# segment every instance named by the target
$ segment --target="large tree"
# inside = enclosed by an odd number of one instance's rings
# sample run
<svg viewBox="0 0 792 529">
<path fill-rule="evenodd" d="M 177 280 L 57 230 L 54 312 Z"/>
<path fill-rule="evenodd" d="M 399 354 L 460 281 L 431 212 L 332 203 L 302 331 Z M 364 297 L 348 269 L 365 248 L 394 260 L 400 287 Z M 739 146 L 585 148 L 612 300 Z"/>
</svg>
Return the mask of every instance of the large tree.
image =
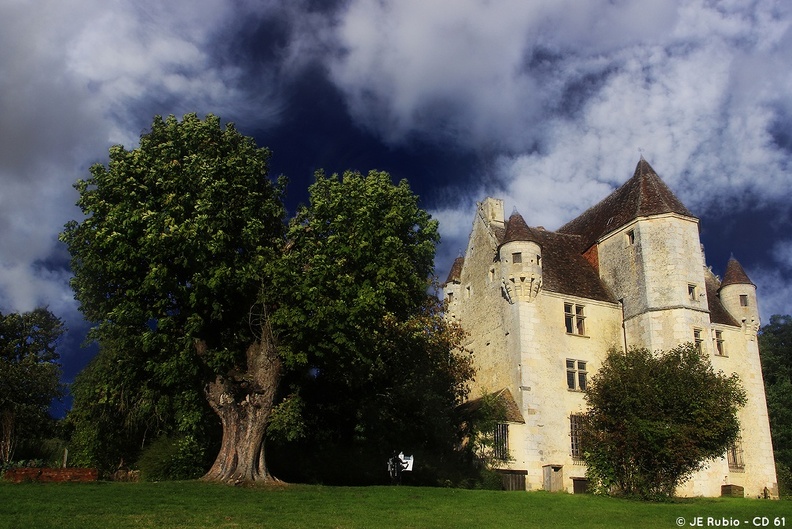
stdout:
<svg viewBox="0 0 792 529">
<path fill-rule="evenodd" d="M 47 423 L 51 421 L 47 411 L 53 399 L 61 395 L 59 355 L 56 348 L 59 339 L 65 329 L 62 321 L 45 308 L 38 308 L 31 312 L 0 314 L 0 464 L 12 460 L 15 448 L 20 440 L 31 441 L 46 434 Z"/>
<path fill-rule="evenodd" d="M 92 426 L 78 431 L 82 445 L 109 458 L 127 450 L 125 433 L 136 439 L 155 431 L 168 432 L 174 419 L 185 434 L 194 432 L 202 416 L 192 397 L 201 390 L 221 421 L 223 434 L 219 454 L 205 478 L 229 482 L 272 479 L 264 458 L 264 437 L 270 425 L 290 441 L 314 428 L 340 441 L 353 430 L 357 436 L 383 441 L 386 431 L 407 431 L 406 422 L 414 420 L 412 435 L 447 439 L 454 426 L 451 411 L 465 392 L 471 372 L 469 359 L 460 352 L 461 330 L 442 319 L 439 302 L 427 293 L 438 235 L 436 222 L 421 208 L 405 180 L 395 186 L 385 172 L 326 177 L 320 172 L 310 190 L 311 204 L 301 209 L 285 234 L 280 189 L 266 178 L 269 153 L 211 115 L 203 121 L 190 114 L 182 120 L 156 118 L 150 132 L 142 136 L 138 149 L 111 148 L 109 166 L 92 166 L 90 179 L 76 183 L 85 220 L 68 224 L 62 236 L 72 253 L 75 291 L 87 318 L 97 323 L 92 335 L 100 342 L 101 352 L 79 383 L 80 422 L 124 420 L 113 436 Z M 103 403 L 90 402 L 99 395 Z"/>
<path fill-rule="evenodd" d="M 763 326 L 759 335 L 759 343 L 774 453 L 777 465 L 779 481 L 785 489 L 781 493 L 792 494 L 792 315 L 773 315 L 767 325 Z"/>
<path fill-rule="evenodd" d="M 394 185 L 388 173 L 373 171 L 365 174 L 349 171 L 341 175 L 327 176 L 320 171 L 309 190 L 310 204 L 300 209 L 287 234 L 288 244 L 283 263 L 285 270 L 279 277 L 288 301 L 274 314 L 284 342 L 305 359 L 304 369 L 294 371 L 289 378 L 303 406 L 303 419 L 310 426 L 304 429 L 315 454 L 325 454 L 325 461 L 344 459 L 341 479 L 356 482 L 373 481 L 392 449 L 428 449 L 451 445 L 456 428 L 452 412 L 465 394 L 472 374 L 469 357 L 461 350 L 462 330 L 442 319 L 441 304 L 429 291 L 438 236 L 437 223 L 419 205 L 406 180 Z M 314 465 L 311 471 L 333 473 L 333 469 Z M 336 458 L 327 458 L 328 453 L 347 452 Z M 367 453 L 375 460 L 364 462 Z M 339 481 L 326 475 L 321 479 Z"/>
<path fill-rule="evenodd" d="M 632 348 L 627 353 L 611 351 L 600 369 L 587 385 L 585 396 L 590 409 L 584 420 L 582 446 L 589 479 L 600 491 L 647 497 L 667 497 L 708 460 L 724 456 L 727 447 L 739 436 L 738 409 L 745 404 L 745 394 L 736 375 L 727 376 L 714 371 L 710 362 L 693 344 L 684 344 L 666 352 L 653 353 L 643 348 Z"/>
<path fill-rule="evenodd" d="M 222 127 L 219 118 L 209 115 L 203 120 L 190 113 L 181 120 L 156 117 L 149 132 L 142 135 L 138 148 L 111 147 L 109 165 L 93 165 L 90 178 L 76 182 L 83 221 L 68 223 L 61 237 L 72 255 L 73 286 L 83 314 L 96 325 L 91 336 L 131 356 L 158 387 L 173 393 L 202 391 L 222 423 L 223 435 L 221 451 L 206 478 L 221 481 L 270 480 L 265 460 L 263 438 L 281 373 L 281 362 L 268 317 L 269 292 L 263 289 L 269 267 L 282 250 L 284 213 L 280 187 L 268 179 L 269 150 L 258 148 L 252 139 L 239 134 L 231 124 Z"/>
</svg>

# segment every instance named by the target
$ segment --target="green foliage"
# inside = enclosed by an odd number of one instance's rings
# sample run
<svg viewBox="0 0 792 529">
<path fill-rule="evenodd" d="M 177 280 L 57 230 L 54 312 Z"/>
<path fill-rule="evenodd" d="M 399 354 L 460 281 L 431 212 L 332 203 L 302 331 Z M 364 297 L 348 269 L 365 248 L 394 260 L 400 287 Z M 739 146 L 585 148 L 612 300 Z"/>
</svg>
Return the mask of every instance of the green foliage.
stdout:
<svg viewBox="0 0 792 529">
<path fill-rule="evenodd" d="M 83 314 L 96 325 L 90 336 L 101 344 L 99 356 L 74 384 L 75 406 L 69 418 L 74 429 L 73 449 L 79 461 L 112 468 L 125 456 L 128 463 L 149 440 L 175 430 L 205 441 L 209 424 L 203 388 L 207 382 L 244 366 L 247 347 L 259 337 L 250 310 L 259 302 L 263 282 L 282 245 L 285 213 L 281 200 L 282 183 L 274 184 L 268 178 L 269 150 L 258 148 L 252 139 L 239 134 L 231 123 L 222 128 L 218 117 L 209 115 L 203 120 L 189 113 L 181 119 L 155 117 L 150 131 L 141 136 L 138 148 L 111 147 L 109 164 L 91 166 L 91 178 L 76 183 L 83 220 L 69 222 L 61 236 L 72 256 L 73 286 Z"/>
<path fill-rule="evenodd" d="M 137 464 L 142 480 L 149 481 L 184 480 L 199 478 L 206 470 L 206 452 L 196 439 L 190 436 L 174 437 L 162 436 L 149 445 L 141 454 Z"/>
<path fill-rule="evenodd" d="M 728 445 L 736 440 L 739 434 L 737 410 L 745 404 L 745 394 L 736 375 L 727 376 L 714 371 L 708 359 L 696 350 L 694 344 L 685 344 L 666 352 L 652 353 L 645 349 L 635 348 L 626 353 L 611 351 L 599 371 L 587 385 L 586 398 L 590 408 L 584 422 L 582 444 L 589 482 L 598 492 L 632 495 L 648 498 L 672 496 L 675 488 L 708 460 L 722 457 Z"/>
<path fill-rule="evenodd" d="M 92 337 L 112 341 L 116 347 L 134 354 L 156 380 L 165 385 L 179 386 L 183 380 L 202 380 L 212 373 L 222 373 L 242 361 L 247 345 L 257 337 L 250 329 L 248 314 L 258 300 L 263 271 L 269 265 L 282 241 L 284 211 L 280 196 L 282 191 L 267 178 L 269 152 L 236 131 L 231 123 L 222 129 L 219 118 L 209 115 L 204 121 L 190 113 L 179 122 L 175 117 L 155 118 L 150 132 L 141 136 L 139 148 L 127 150 L 121 146 L 111 147 L 109 166 L 93 165 L 90 179 L 77 181 L 78 205 L 85 216 L 83 222 L 69 222 L 61 236 L 72 256 L 73 286 L 83 314 L 97 325 Z M 203 340 L 208 346 L 204 358 L 196 358 L 194 340 Z"/>
<path fill-rule="evenodd" d="M 289 382 L 300 389 L 307 435 L 301 444 L 303 453 L 333 453 L 346 460 L 371 460 L 368 471 L 345 466 L 347 483 L 376 482 L 388 479 L 381 466 L 394 449 L 448 452 L 454 444 L 456 427 L 452 411 L 466 393 L 472 370 L 469 357 L 461 348 L 462 331 L 444 321 L 440 302 L 428 292 L 438 234 L 436 221 L 418 206 L 418 199 L 405 180 L 394 185 L 387 173 L 372 171 L 365 175 L 353 172 L 328 177 L 319 172 L 309 191 L 311 204 L 300 209 L 288 231 L 282 272 L 275 278 L 286 300 L 274 315 L 281 342 L 303 360 L 302 367 L 293 371 Z M 334 482 L 321 458 L 311 468 L 313 479 Z"/>
<path fill-rule="evenodd" d="M 784 498 L 792 498 L 792 469 L 791 469 L 782 463 L 776 463 L 776 470 L 779 489 L 779 497 Z"/>
<path fill-rule="evenodd" d="M 502 464 L 504 460 L 496 458 L 495 451 L 495 428 L 506 420 L 506 408 L 503 400 L 499 394 L 485 391 L 479 398 L 467 402 L 459 408 L 463 419 L 462 425 L 465 448 L 472 463 L 486 470 L 490 470 L 496 468 Z"/>
<path fill-rule="evenodd" d="M 267 433 L 270 437 L 287 441 L 296 441 L 301 439 L 306 435 L 303 417 L 304 403 L 298 392 L 295 392 L 287 396 L 277 405 L 273 409 L 269 427 Z"/>
<path fill-rule="evenodd" d="M 144 367 L 132 353 L 118 350 L 107 342 L 88 365 L 77 376 L 71 387 L 73 406 L 66 418 L 67 424 L 73 429 L 70 443 L 71 459 L 75 465 L 99 468 L 104 473 L 109 473 L 134 461 L 148 440 L 155 439 L 170 430 L 175 423 L 173 400 L 163 388 L 155 386 Z"/>
<path fill-rule="evenodd" d="M 386 173 L 318 175 L 310 191 L 310 205 L 300 209 L 286 231 L 280 186 L 266 180 L 269 153 L 210 115 L 203 121 L 191 114 L 182 120 L 157 118 L 137 149 L 111 148 L 109 165 L 91 167 L 91 178 L 77 183 L 84 220 L 69 223 L 61 236 L 72 254 L 73 284 L 82 312 L 97 325 L 91 336 L 100 342 L 100 355 L 74 384 L 75 404 L 70 420 L 74 431 L 73 447 L 81 459 L 109 467 L 145 448 L 150 439 L 181 434 L 207 439 L 202 393 L 209 383 L 244 401 L 244 391 L 253 391 L 245 352 L 260 335 L 261 314 L 270 314 L 278 353 L 288 374 L 270 423 L 270 437 L 321 456 L 324 449 L 346 447 L 348 455 L 390 453 L 394 446 L 446 453 L 454 446 L 456 427 L 453 410 L 465 395 L 472 372 L 469 356 L 460 347 L 462 331 L 444 321 L 439 300 L 427 293 L 438 236 L 437 223 L 421 207 L 405 180 L 395 185 Z"/>
<path fill-rule="evenodd" d="M 792 468 L 792 316 L 772 315 L 769 324 L 762 327 L 759 336 L 759 344 L 769 418 L 775 458 L 779 469 L 779 483 L 782 484 L 782 475 L 788 475 L 788 469 Z M 792 480 L 786 482 L 786 487 L 792 488 Z M 781 472 L 783 468 L 787 469 L 787 473 Z"/>
<path fill-rule="evenodd" d="M 466 402 L 457 408 L 460 424 L 460 466 L 456 478 L 452 483 L 456 486 L 468 488 L 502 489 L 502 477 L 496 470 L 511 459 L 510 454 L 497 453 L 501 450 L 496 451 L 496 427 L 507 421 L 507 411 L 505 402 L 502 394 L 485 391 L 480 397 Z"/>
<path fill-rule="evenodd" d="M 48 408 L 53 399 L 62 396 L 62 388 L 59 381 L 60 373 L 59 356 L 56 350 L 57 343 L 65 329 L 62 321 L 45 308 L 38 308 L 31 312 L 0 314 L 0 462 L 7 463 L 12 459 L 15 449 L 20 442 L 32 445 L 52 434 L 54 423 L 48 413 Z"/>
</svg>

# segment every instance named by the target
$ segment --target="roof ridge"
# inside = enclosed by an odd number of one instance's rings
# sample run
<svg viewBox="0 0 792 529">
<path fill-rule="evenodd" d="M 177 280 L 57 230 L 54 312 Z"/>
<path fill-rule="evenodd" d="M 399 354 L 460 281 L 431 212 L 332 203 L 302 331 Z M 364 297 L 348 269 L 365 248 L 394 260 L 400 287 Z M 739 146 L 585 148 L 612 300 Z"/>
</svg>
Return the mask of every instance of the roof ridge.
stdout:
<svg viewBox="0 0 792 529">
<path fill-rule="evenodd" d="M 602 200 L 585 211 L 579 216 L 557 230 L 561 233 L 577 233 L 583 237 L 588 248 L 600 238 L 639 217 L 671 213 L 675 213 L 692 218 L 696 218 L 673 193 L 645 159 L 641 156 L 632 177 Z"/>
</svg>

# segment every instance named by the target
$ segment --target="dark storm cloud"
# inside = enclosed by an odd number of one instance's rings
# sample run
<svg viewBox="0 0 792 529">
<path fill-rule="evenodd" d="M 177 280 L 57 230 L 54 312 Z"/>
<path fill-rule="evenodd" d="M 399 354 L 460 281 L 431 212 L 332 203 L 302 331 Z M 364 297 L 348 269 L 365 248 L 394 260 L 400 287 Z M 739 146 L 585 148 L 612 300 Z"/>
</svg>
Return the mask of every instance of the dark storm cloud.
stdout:
<svg viewBox="0 0 792 529">
<path fill-rule="evenodd" d="M 703 234 L 735 244 L 706 243 L 716 259 L 733 250 L 760 288 L 764 313 L 791 311 L 792 238 L 788 230 L 771 228 L 773 218 L 789 223 L 792 95 L 792 16 L 788 3 L 765 0 L 746 2 L 733 0 L 503 1 L 351 0 L 325 1 L 181 0 L 83 0 L 76 2 L 10 0 L 0 8 L 0 307 L 24 310 L 43 303 L 66 314 L 76 315 L 56 237 L 64 222 L 77 216 L 71 184 L 93 163 L 106 161 L 108 147 L 117 142 L 133 148 L 154 114 L 215 113 L 274 150 L 273 171 L 291 177 L 290 201 L 302 201 L 313 170 L 382 169 L 407 178 L 440 221 L 445 242 L 436 262 L 441 275 L 464 246 L 475 201 L 489 194 L 506 198 L 508 209 L 516 205 L 529 223 L 555 228 L 604 196 L 630 176 L 641 150 L 669 185 L 702 220 Z"/>
</svg>

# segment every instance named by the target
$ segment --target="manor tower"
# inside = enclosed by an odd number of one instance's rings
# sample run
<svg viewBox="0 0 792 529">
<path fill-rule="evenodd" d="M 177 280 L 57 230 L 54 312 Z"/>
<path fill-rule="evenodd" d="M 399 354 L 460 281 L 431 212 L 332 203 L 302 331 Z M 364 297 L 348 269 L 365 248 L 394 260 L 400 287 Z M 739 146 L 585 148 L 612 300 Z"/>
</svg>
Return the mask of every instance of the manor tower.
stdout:
<svg viewBox="0 0 792 529">
<path fill-rule="evenodd" d="M 685 495 L 719 496 L 722 484 L 743 486 L 747 495 L 778 494 L 756 336 L 759 320 L 755 287 L 736 260 L 730 259 L 722 282 L 707 268 L 699 237 L 698 220 L 666 186 L 645 159 L 641 158 L 631 179 L 606 198 L 555 232 L 530 227 L 516 211 L 505 221 L 502 200 L 489 198 L 478 204 L 466 253 L 454 262 L 445 286 L 449 318 L 459 321 L 469 334 L 469 344 L 477 369 L 475 393 L 497 393 L 509 411 L 509 421 L 498 429 L 499 454 L 510 454 L 503 466 L 509 482 L 517 488 L 577 491 L 585 489 L 585 468 L 580 457 L 578 427 L 585 405 L 582 390 L 611 348 L 645 347 L 651 350 L 666 350 L 691 341 L 710 357 L 716 370 L 739 374 L 748 395 L 748 405 L 741 410 L 742 439 L 720 460 L 712 462 L 678 492 Z"/>
</svg>

